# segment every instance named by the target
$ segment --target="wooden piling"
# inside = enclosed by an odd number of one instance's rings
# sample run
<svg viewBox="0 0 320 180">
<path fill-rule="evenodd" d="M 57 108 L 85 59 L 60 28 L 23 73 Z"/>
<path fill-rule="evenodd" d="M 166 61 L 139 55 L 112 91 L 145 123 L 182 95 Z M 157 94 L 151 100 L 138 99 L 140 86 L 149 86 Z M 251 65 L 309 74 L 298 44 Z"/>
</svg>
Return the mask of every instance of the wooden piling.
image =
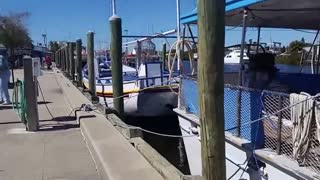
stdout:
<svg viewBox="0 0 320 180">
<path fill-rule="evenodd" d="M 199 100 L 200 108 L 201 139 L 202 163 L 202 174 L 205 180 L 219 180 L 226 179 L 225 154 L 224 117 L 224 105 L 223 101 L 224 95 L 224 65 L 223 61 L 224 55 L 224 28 L 225 0 L 198 0 L 198 14 L 199 50 L 198 73 Z"/>
<path fill-rule="evenodd" d="M 94 32 L 89 31 L 87 34 L 87 58 L 88 72 L 89 90 L 89 91 L 91 95 L 91 99 L 92 103 L 98 103 L 99 101 L 99 100 L 96 93 L 96 80 L 94 64 Z"/>
<path fill-rule="evenodd" d="M 61 51 L 61 69 L 64 74 L 65 68 L 65 60 L 64 56 L 65 52 L 64 54 L 64 48 L 62 48 Z"/>
<path fill-rule="evenodd" d="M 70 77 L 72 81 L 75 81 L 75 59 L 74 57 L 75 43 L 73 42 L 70 43 L 69 51 L 70 67 Z"/>
<path fill-rule="evenodd" d="M 69 79 L 70 75 L 70 64 L 71 66 L 70 59 L 70 55 L 69 50 L 70 52 L 69 48 L 70 50 L 70 42 L 68 42 L 65 50 L 66 52 L 66 75 Z"/>
<path fill-rule="evenodd" d="M 39 126 L 39 120 L 37 102 L 35 83 L 33 75 L 33 65 L 32 58 L 29 56 L 25 56 L 24 59 L 24 82 L 25 80 L 24 86 L 26 102 L 26 110 L 27 130 L 30 131 L 37 131 Z"/>
<path fill-rule="evenodd" d="M 109 19 L 111 31 L 111 56 L 112 66 L 111 64 L 112 70 L 112 79 L 114 106 L 115 110 L 119 113 L 120 117 L 123 117 L 124 113 L 123 92 L 123 80 L 122 59 L 122 37 L 121 22 L 121 18 L 115 15 L 114 15 L 109 18 Z"/>
<path fill-rule="evenodd" d="M 83 82 L 82 81 L 82 43 L 81 39 L 78 39 L 76 42 L 76 65 L 77 81 L 77 85 L 78 87 L 82 87 Z"/>
</svg>

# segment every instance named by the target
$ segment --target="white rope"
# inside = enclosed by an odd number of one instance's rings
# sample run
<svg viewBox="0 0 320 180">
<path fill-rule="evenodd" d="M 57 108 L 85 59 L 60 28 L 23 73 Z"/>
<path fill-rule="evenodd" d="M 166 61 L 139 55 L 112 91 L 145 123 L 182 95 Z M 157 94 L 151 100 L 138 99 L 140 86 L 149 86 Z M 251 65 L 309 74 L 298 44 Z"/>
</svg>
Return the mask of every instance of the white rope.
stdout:
<svg viewBox="0 0 320 180">
<path fill-rule="evenodd" d="M 295 159 L 299 159 L 303 158 L 304 159 L 310 147 L 310 137 L 311 131 L 312 119 L 314 100 L 312 99 L 306 99 L 311 96 L 310 95 L 305 93 L 298 94 L 292 93 L 294 94 L 290 94 L 290 104 L 294 104 L 297 102 L 303 101 L 303 103 L 301 103 L 295 106 L 291 107 L 291 119 L 293 122 L 292 134 L 293 142 L 293 156 Z"/>
<path fill-rule="evenodd" d="M 319 143 L 320 141 L 320 103 L 319 101 L 315 101 L 315 116 L 317 128 L 317 132 L 316 132 Z"/>
</svg>

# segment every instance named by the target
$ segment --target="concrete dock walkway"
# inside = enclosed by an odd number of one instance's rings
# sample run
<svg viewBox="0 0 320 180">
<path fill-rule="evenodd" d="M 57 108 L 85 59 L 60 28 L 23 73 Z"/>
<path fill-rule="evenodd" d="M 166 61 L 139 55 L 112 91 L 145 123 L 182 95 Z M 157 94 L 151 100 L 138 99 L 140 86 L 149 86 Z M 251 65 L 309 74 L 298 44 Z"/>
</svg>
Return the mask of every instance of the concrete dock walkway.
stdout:
<svg viewBox="0 0 320 180">
<path fill-rule="evenodd" d="M 123 149 L 130 149 L 130 143 L 123 140 L 124 138 L 119 134 L 110 134 L 112 132 L 116 132 L 111 124 L 105 127 L 103 123 L 108 123 L 107 121 L 99 122 L 99 125 L 104 127 L 103 131 L 106 131 L 112 136 L 106 139 L 106 144 L 110 141 L 115 144 L 107 146 L 109 149 L 96 150 L 100 153 L 96 159 L 87 144 L 91 144 L 95 148 L 99 148 L 99 144 L 103 140 L 97 141 L 98 145 L 89 141 L 94 141 L 95 133 L 91 130 L 97 128 L 98 132 L 100 127 L 94 127 L 94 123 L 88 123 L 91 127 L 86 128 L 89 138 L 84 135 L 74 114 L 69 116 L 70 112 L 75 108 L 70 101 L 70 97 L 67 97 L 68 93 L 78 97 L 72 97 L 81 103 L 84 97 L 79 91 L 69 88 L 73 84 L 61 83 L 62 74 L 54 72 L 45 72 L 44 75 L 38 78 L 45 100 L 44 100 L 39 91 L 38 103 L 40 123 L 40 130 L 37 132 L 26 132 L 25 127 L 21 122 L 11 106 L 0 106 L 0 180 L 71 180 L 132 179 L 163 179 L 140 154 L 136 152 L 125 154 L 120 154 L 127 151 Z M 103 152 L 114 153 L 107 156 L 114 157 L 116 167 L 112 167 L 113 162 L 105 161 L 109 159 L 104 157 Z M 123 162 L 121 158 L 116 158 L 116 156 L 129 157 L 131 166 L 127 166 L 128 162 Z M 16 77 L 23 79 L 23 70 L 15 70 Z M 99 169 L 99 160 L 102 160 L 103 167 Z M 134 166 L 136 160 L 138 163 L 134 169 L 129 169 Z M 105 137 L 100 131 L 99 138 Z M 124 169 L 118 169 L 121 164 Z M 94 122 L 95 118 L 91 118 L 92 122 Z M 117 138 L 121 140 L 113 141 Z M 133 173 L 138 176 L 132 176 Z M 68 92 L 64 91 L 68 88 Z M 119 172 L 115 172 L 117 168 Z"/>
</svg>

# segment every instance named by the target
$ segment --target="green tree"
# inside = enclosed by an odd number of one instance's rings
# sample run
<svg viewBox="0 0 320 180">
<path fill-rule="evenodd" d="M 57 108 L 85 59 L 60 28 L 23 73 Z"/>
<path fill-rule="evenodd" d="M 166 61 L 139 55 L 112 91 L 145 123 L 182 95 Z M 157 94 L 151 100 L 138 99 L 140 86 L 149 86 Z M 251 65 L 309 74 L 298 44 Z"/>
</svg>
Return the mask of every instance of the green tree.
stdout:
<svg viewBox="0 0 320 180">
<path fill-rule="evenodd" d="M 24 23 L 25 19 L 30 15 L 27 13 L 14 13 L 16 14 L 12 14 L 5 16 L 0 16 L 0 44 L 3 44 L 7 49 L 9 53 L 9 64 L 11 65 L 12 71 L 12 78 L 14 83 L 14 75 L 13 71 L 15 59 L 15 50 L 18 48 L 24 48 L 26 47 L 31 48 L 32 46 L 32 41 L 30 37 L 27 29 Z"/>
<path fill-rule="evenodd" d="M 303 47 L 307 46 L 306 45 L 306 44 L 300 41 L 295 40 L 297 41 L 292 41 L 289 45 L 289 51 L 292 52 L 297 52 L 303 50 Z"/>
<path fill-rule="evenodd" d="M 300 41 L 301 43 L 305 44 L 305 40 L 303 36 Z"/>
<path fill-rule="evenodd" d="M 50 41 L 49 43 L 49 47 L 50 51 L 54 53 L 58 51 L 59 47 L 60 48 L 58 43 L 56 42 Z"/>
</svg>

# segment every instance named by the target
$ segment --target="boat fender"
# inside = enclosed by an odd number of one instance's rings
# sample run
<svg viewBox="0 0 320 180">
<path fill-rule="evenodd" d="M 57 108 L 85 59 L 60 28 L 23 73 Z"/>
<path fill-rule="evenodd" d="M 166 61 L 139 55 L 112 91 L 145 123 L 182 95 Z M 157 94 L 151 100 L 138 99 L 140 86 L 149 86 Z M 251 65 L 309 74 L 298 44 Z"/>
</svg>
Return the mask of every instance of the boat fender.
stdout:
<svg viewBox="0 0 320 180">
<path fill-rule="evenodd" d="M 190 127 L 191 132 L 194 134 L 199 134 L 197 127 Z"/>
</svg>

